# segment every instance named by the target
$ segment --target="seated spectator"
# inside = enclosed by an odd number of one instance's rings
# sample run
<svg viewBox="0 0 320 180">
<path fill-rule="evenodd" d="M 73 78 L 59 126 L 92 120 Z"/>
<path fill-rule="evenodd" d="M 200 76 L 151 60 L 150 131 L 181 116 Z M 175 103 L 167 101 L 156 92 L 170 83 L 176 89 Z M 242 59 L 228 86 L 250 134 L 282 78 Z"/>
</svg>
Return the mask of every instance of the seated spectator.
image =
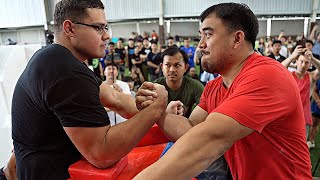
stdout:
<svg viewBox="0 0 320 180">
<path fill-rule="evenodd" d="M 193 67 L 192 66 L 189 70 L 188 77 L 190 77 L 196 80 L 199 80 L 199 77 L 196 73 L 196 69 Z"/>
<path fill-rule="evenodd" d="M 122 81 L 117 79 L 119 70 L 118 67 L 118 66 L 110 64 L 108 65 L 107 65 L 104 72 L 106 77 L 106 79 L 105 83 L 106 83 L 119 92 L 130 95 L 130 97 L 129 96 L 127 97 L 132 99 L 131 94 L 128 84 Z M 126 121 L 127 119 L 116 113 L 107 108 L 105 108 L 107 111 L 109 118 L 111 126 Z"/>
<path fill-rule="evenodd" d="M 129 76 L 125 76 L 122 80 L 127 83 L 130 89 L 131 94 L 134 99 L 136 95 L 136 92 L 134 88 L 134 80 Z"/>
</svg>

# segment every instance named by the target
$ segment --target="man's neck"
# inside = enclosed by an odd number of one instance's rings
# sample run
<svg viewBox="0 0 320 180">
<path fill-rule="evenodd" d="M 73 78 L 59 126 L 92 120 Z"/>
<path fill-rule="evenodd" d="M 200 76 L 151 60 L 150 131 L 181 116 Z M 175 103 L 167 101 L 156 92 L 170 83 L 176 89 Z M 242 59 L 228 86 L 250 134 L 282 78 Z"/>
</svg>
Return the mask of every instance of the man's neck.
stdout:
<svg viewBox="0 0 320 180">
<path fill-rule="evenodd" d="M 301 79 L 304 77 L 307 71 L 303 72 L 297 70 L 295 73 L 298 78 Z"/>
<path fill-rule="evenodd" d="M 106 83 L 110 85 L 114 84 L 117 80 L 118 79 L 107 78 L 106 81 Z"/>
<path fill-rule="evenodd" d="M 70 43 L 70 42 L 67 41 L 62 38 L 57 38 L 56 43 L 57 44 L 58 44 L 66 48 L 81 62 L 83 62 L 89 58 L 86 58 L 84 57 L 75 50 Z"/>
<path fill-rule="evenodd" d="M 274 52 L 274 54 L 273 52 L 274 56 L 279 56 L 281 54 L 278 52 Z"/>
<path fill-rule="evenodd" d="M 238 61 L 233 65 L 231 65 L 231 68 L 226 70 L 223 72 L 221 74 L 223 81 L 224 85 L 228 88 L 230 87 L 233 82 L 234 79 L 239 73 L 243 67 L 244 64 L 249 57 L 251 55 L 255 52 L 252 50 L 253 51 L 249 51 L 249 52 L 242 55 L 238 56 L 239 61 Z"/>
<path fill-rule="evenodd" d="M 166 78 L 166 83 L 169 88 L 173 90 L 176 90 L 180 88 L 182 84 L 183 78 L 179 79 L 181 80 L 175 81 L 168 81 Z"/>
</svg>

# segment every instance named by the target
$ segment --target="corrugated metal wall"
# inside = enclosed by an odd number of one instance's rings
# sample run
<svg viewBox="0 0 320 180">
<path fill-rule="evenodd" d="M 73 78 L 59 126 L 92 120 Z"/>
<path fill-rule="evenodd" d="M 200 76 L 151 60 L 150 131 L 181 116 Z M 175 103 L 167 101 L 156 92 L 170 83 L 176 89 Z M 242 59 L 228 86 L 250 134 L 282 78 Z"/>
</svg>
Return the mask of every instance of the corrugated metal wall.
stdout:
<svg viewBox="0 0 320 180">
<path fill-rule="evenodd" d="M 104 0 L 105 7 L 108 21 L 109 20 L 113 20 L 130 19 L 140 19 L 151 18 L 155 18 L 159 17 L 159 9 L 160 1 L 158 0 Z"/>
<path fill-rule="evenodd" d="M 44 25 L 45 21 L 45 16 L 43 6 L 43 0 L 0 0 L 1 4 L 0 5 L 0 28 L 16 27 L 35 26 Z"/>
<path fill-rule="evenodd" d="M 131 19 L 157 18 L 159 15 L 159 6 L 160 0 L 105 0 L 106 10 L 107 15 L 109 20 Z M 313 0 L 234 0 L 233 2 L 243 3 L 247 4 L 254 13 L 259 16 L 264 15 L 310 15 L 312 11 Z M 199 16 L 201 12 L 211 5 L 224 2 L 230 2 L 230 0 L 196 0 L 198 1 L 190 0 L 163 0 L 164 8 L 164 17 L 170 18 L 173 17 L 195 17 Z M 140 10 L 143 8 L 143 11 Z"/>
</svg>

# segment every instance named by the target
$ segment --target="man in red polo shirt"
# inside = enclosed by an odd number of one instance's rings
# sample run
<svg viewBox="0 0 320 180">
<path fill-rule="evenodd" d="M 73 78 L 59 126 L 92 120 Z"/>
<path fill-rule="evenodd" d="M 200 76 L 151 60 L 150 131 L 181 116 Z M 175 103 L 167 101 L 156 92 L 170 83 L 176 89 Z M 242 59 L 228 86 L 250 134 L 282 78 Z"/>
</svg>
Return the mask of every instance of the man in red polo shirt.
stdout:
<svg viewBox="0 0 320 180">
<path fill-rule="evenodd" d="M 234 3 L 222 3 L 210 7 L 201 14 L 202 23 L 200 29 L 201 40 L 199 46 L 202 53 L 202 65 L 205 70 L 211 73 L 219 73 L 221 76 L 207 84 L 203 93 L 199 104 L 194 110 L 188 119 L 170 114 L 157 122 L 169 138 L 176 142 L 168 152 L 158 161 L 137 175 L 135 179 L 155 179 L 160 177 L 164 179 L 190 179 L 201 172 L 223 154 L 230 168 L 233 179 L 239 180 L 256 179 L 311 179 L 311 164 L 306 139 L 303 112 L 297 85 L 293 77 L 287 69 L 279 63 L 267 57 L 261 56 L 254 52 L 253 48 L 258 31 L 258 21 L 254 14 L 246 5 Z M 137 93 L 137 101 L 144 102 L 144 107 L 147 103 L 145 97 L 148 93 L 142 90 Z"/>
</svg>

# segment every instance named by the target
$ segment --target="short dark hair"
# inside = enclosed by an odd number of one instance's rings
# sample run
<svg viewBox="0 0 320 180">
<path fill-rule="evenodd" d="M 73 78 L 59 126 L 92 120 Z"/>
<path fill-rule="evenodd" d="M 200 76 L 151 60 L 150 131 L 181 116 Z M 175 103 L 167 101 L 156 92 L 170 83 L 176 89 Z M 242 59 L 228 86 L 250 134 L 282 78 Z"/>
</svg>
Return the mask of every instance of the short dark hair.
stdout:
<svg viewBox="0 0 320 180">
<path fill-rule="evenodd" d="M 117 68 L 118 71 L 119 69 L 118 65 L 110 63 L 107 63 L 105 67 L 107 68 L 109 66 L 113 66 Z"/>
<path fill-rule="evenodd" d="M 168 40 L 170 39 L 174 40 L 174 39 L 171 35 L 170 37 L 169 35 Z"/>
<path fill-rule="evenodd" d="M 185 63 L 185 64 L 189 64 L 188 63 L 189 58 L 185 51 L 184 51 L 181 49 L 175 46 L 171 46 L 169 47 L 162 53 L 161 54 L 161 60 L 163 63 L 164 56 L 168 55 L 169 56 L 173 56 L 179 53 L 181 53 L 182 57 L 183 55 L 183 59 Z"/>
<path fill-rule="evenodd" d="M 122 78 L 122 81 L 127 82 L 133 82 L 134 81 L 132 77 L 130 76 L 126 76 Z"/>
<path fill-rule="evenodd" d="M 314 44 L 312 40 L 307 39 L 305 42 L 306 43 L 310 43 L 313 47 Z"/>
<path fill-rule="evenodd" d="M 275 44 L 280 44 L 281 46 L 282 42 L 279 40 L 274 40 L 272 44 L 272 46 Z"/>
<path fill-rule="evenodd" d="M 115 43 L 113 42 L 109 42 L 108 45 L 112 45 L 115 46 Z"/>
<path fill-rule="evenodd" d="M 85 18 L 88 16 L 86 9 L 91 8 L 104 9 L 104 5 L 103 4 L 100 0 L 62 0 L 56 4 L 54 14 L 54 26 L 55 32 L 60 32 L 61 30 L 62 25 L 65 20 L 77 21 L 80 22 Z"/>
<path fill-rule="evenodd" d="M 254 47 L 256 38 L 259 31 L 259 24 L 257 18 L 254 14 L 246 4 L 232 3 L 220 3 L 222 4 L 217 4 L 210 7 L 203 11 L 200 16 L 201 22 L 203 22 L 208 16 L 212 14 L 216 16 L 218 18 L 222 20 L 223 24 L 225 24 L 229 30 L 230 31 L 234 31 L 241 30 L 244 32 L 245 36 L 245 40 L 249 41 L 252 45 L 252 47 Z"/>
<path fill-rule="evenodd" d="M 128 41 L 134 41 L 134 39 L 133 38 L 129 38 Z"/>
</svg>

